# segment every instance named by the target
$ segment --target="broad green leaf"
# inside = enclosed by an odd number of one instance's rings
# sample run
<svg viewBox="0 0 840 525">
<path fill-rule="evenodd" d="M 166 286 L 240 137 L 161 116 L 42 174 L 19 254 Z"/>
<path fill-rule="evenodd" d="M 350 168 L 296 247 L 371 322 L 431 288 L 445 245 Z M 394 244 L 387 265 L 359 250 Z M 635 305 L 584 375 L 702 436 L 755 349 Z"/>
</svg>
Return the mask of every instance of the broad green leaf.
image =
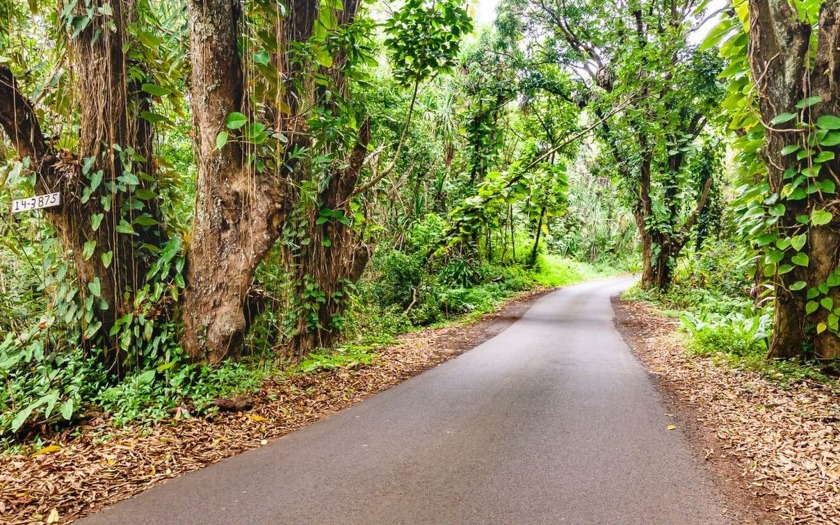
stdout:
<svg viewBox="0 0 840 525">
<path fill-rule="evenodd" d="M 769 265 L 775 264 L 781 261 L 784 257 L 784 252 L 780 250 L 772 250 L 766 255 L 765 259 L 765 263 Z"/>
<path fill-rule="evenodd" d="M 774 242 L 775 242 L 778 237 L 777 233 L 766 233 L 758 237 L 756 243 L 757 241 L 758 246 L 765 246 Z"/>
<path fill-rule="evenodd" d="M 266 130 L 266 126 L 261 123 L 257 122 L 248 125 L 245 129 L 245 135 L 249 140 L 253 141 L 259 139 L 260 135 Z"/>
<path fill-rule="evenodd" d="M 226 124 L 229 129 L 238 129 L 245 125 L 248 121 L 248 117 L 241 113 L 237 112 L 233 112 L 228 115 L 226 120 Z"/>
<path fill-rule="evenodd" d="M 328 50 L 320 46 L 315 53 L 315 58 L 316 62 L 323 67 L 328 68 L 332 67 L 333 63 L 333 59 L 332 56 Z"/>
<path fill-rule="evenodd" d="M 824 225 L 830 223 L 833 218 L 831 212 L 824 210 L 814 210 L 811 215 L 811 224 L 814 226 L 819 226 Z"/>
<path fill-rule="evenodd" d="M 332 31 L 336 29 L 338 25 L 338 19 L 336 14 L 333 9 L 321 9 L 319 13 L 319 21 L 324 27 L 327 31 Z"/>
<path fill-rule="evenodd" d="M 823 163 L 835 159 L 835 153 L 830 151 L 821 151 L 814 159 L 814 163 Z"/>
<path fill-rule="evenodd" d="M 807 267 L 809 263 L 809 258 L 807 254 L 801 252 L 796 254 L 791 258 L 791 262 L 799 266 Z"/>
<path fill-rule="evenodd" d="M 68 421 L 72 419 L 73 414 L 74 410 L 74 402 L 72 398 L 66 401 L 60 405 L 59 411 L 63 418 Z"/>
<path fill-rule="evenodd" d="M 105 268 L 109 268 L 111 264 L 113 257 L 113 251 L 109 251 L 101 254 L 101 259 L 102 263 Z"/>
<path fill-rule="evenodd" d="M 797 144 L 792 144 L 785 146 L 780 152 L 782 156 L 788 155 L 797 151 L 802 148 L 801 147 L 801 146 Z"/>
<path fill-rule="evenodd" d="M 137 217 L 132 223 L 135 224 L 146 227 L 158 225 L 159 223 L 157 220 L 146 214 L 144 214 Z"/>
<path fill-rule="evenodd" d="M 96 190 L 102 182 L 104 174 L 103 170 L 98 170 L 92 174 L 90 178 L 90 186 L 91 190 Z"/>
<path fill-rule="evenodd" d="M 97 242 L 93 240 L 84 243 L 83 248 L 83 252 L 82 252 L 84 260 L 89 260 L 93 254 L 97 245 Z"/>
<path fill-rule="evenodd" d="M 123 218 L 118 226 L 117 224 L 116 230 L 117 232 L 127 234 L 135 234 L 134 230 L 130 223 L 129 223 Z"/>
<path fill-rule="evenodd" d="M 792 113 L 786 113 L 782 113 L 773 118 L 770 123 L 771 125 L 775 125 L 783 123 L 788 122 L 796 118 L 796 114 Z"/>
<path fill-rule="evenodd" d="M 142 111 L 140 114 L 141 118 L 149 122 L 154 124 L 162 122 L 169 122 L 169 120 L 166 116 L 156 113 L 148 111 Z"/>
<path fill-rule="evenodd" d="M 167 96 L 171 93 L 170 89 L 160 86 L 154 84 L 146 83 L 147 84 L 142 84 L 141 89 L 145 92 L 151 95 L 161 97 Z"/>
<path fill-rule="evenodd" d="M 97 276 L 92 282 L 88 283 L 87 287 L 92 294 L 96 297 L 100 297 L 101 291 L 100 281 Z"/>
<path fill-rule="evenodd" d="M 805 99 L 801 100 L 796 104 L 796 108 L 801 109 L 807 108 L 812 106 L 822 101 L 821 96 L 812 96 Z"/>
<path fill-rule="evenodd" d="M 44 418 L 48 419 L 52 413 L 57 402 L 60 396 L 60 392 L 58 390 L 54 390 L 42 398 L 42 402 L 45 406 L 44 413 Z"/>
<path fill-rule="evenodd" d="M 159 365 L 156 369 L 157 372 L 163 372 L 174 367 L 176 363 L 173 361 L 169 361 L 169 362 Z"/>
<path fill-rule="evenodd" d="M 265 66 L 269 64 L 270 57 L 269 53 L 264 50 L 256 51 L 253 56 L 254 62 Z"/>
<path fill-rule="evenodd" d="M 818 141 L 821 146 L 827 147 L 831 147 L 835 146 L 840 145 L 840 132 L 832 131 L 823 138 Z"/>
<path fill-rule="evenodd" d="M 152 369 L 145 372 L 137 376 L 137 382 L 141 384 L 150 384 L 155 380 L 156 370 Z"/>
<path fill-rule="evenodd" d="M 38 402 L 36 402 L 31 404 L 22 410 L 17 413 L 12 420 L 10 425 L 10 429 L 13 433 L 19 430 L 28 419 L 34 409 L 38 406 Z"/>
<path fill-rule="evenodd" d="M 819 303 L 815 301 L 812 300 L 807 302 L 805 312 L 806 310 L 806 315 L 809 315 L 817 311 L 819 307 Z"/>
<path fill-rule="evenodd" d="M 222 131 L 217 135 L 216 142 L 216 149 L 221 150 L 226 144 L 228 140 L 229 134 L 227 131 Z"/>
<path fill-rule="evenodd" d="M 791 245 L 796 251 L 800 251 L 804 246 L 806 242 L 807 238 L 806 234 L 795 235 L 791 240 Z"/>
<path fill-rule="evenodd" d="M 817 127 L 821 129 L 832 130 L 836 130 L 840 129 L 840 120 L 837 116 L 831 115 L 824 115 L 819 117 L 816 123 Z"/>
<path fill-rule="evenodd" d="M 797 281 L 790 286 L 791 291 L 797 291 L 801 290 L 805 288 L 807 284 L 805 281 Z"/>
</svg>

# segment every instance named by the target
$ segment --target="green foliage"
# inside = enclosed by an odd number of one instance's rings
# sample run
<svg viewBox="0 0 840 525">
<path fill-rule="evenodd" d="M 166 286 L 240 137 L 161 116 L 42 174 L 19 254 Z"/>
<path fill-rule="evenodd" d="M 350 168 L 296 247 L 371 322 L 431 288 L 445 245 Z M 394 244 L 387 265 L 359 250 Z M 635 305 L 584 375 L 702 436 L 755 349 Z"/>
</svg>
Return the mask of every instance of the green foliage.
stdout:
<svg viewBox="0 0 840 525">
<path fill-rule="evenodd" d="M 690 313 L 686 313 L 681 316 L 684 325 L 689 331 L 692 336 L 691 343 L 691 349 L 700 355 L 708 356 L 719 352 L 742 358 L 751 357 L 765 358 L 767 350 L 768 331 L 770 320 L 766 314 L 749 316 L 737 312 L 724 315 L 707 313 L 697 315 Z"/>
<path fill-rule="evenodd" d="M 403 7 L 395 13 L 385 25 L 385 31 L 388 36 L 385 41 L 394 67 L 394 76 L 398 83 L 406 86 L 421 82 L 439 72 L 451 71 L 462 38 L 472 31 L 472 20 L 460 2 L 453 0 L 435 0 L 430 2 L 422 0 L 407 0 Z"/>
<path fill-rule="evenodd" d="M 347 369 L 370 364 L 378 355 L 371 351 L 369 347 L 363 346 L 348 345 L 340 347 L 332 351 L 327 351 L 316 353 L 312 353 L 305 359 L 300 362 L 294 369 L 297 372 L 304 374 L 323 371 L 329 371 L 337 369 Z"/>
<path fill-rule="evenodd" d="M 177 408 L 181 409 L 181 418 L 206 413 L 215 409 L 212 401 L 218 397 L 226 397 L 257 391 L 269 371 L 252 365 L 227 361 L 216 367 L 183 364 L 173 361 L 171 367 L 162 366 L 131 377 L 99 392 L 95 399 L 109 414 L 114 425 L 121 426 L 131 422 L 149 422 L 171 417 Z"/>
</svg>

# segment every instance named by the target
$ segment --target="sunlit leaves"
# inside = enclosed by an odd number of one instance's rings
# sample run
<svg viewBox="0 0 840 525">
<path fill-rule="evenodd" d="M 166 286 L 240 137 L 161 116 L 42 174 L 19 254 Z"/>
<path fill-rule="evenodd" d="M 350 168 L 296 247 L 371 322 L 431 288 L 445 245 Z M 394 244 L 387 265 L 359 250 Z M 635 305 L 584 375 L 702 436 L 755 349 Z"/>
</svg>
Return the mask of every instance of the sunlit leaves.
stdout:
<svg viewBox="0 0 840 525">
<path fill-rule="evenodd" d="M 825 225 L 831 222 L 832 218 L 831 212 L 824 210 L 814 210 L 811 215 L 811 224 L 814 226 L 820 226 Z"/>
<path fill-rule="evenodd" d="M 217 135 L 216 142 L 216 149 L 221 150 L 227 143 L 229 135 L 228 131 L 222 131 Z"/>
<path fill-rule="evenodd" d="M 776 125 L 788 122 L 796 118 L 796 114 L 792 113 L 781 113 L 772 119 L 770 123 L 772 125 Z"/>
<path fill-rule="evenodd" d="M 835 130 L 840 129 L 840 117 L 832 115 L 824 115 L 817 118 L 816 126 L 821 129 L 830 130 Z"/>
<path fill-rule="evenodd" d="M 226 122 L 226 126 L 230 129 L 238 129 L 244 126 L 248 121 L 248 117 L 241 113 L 237 112 L 233 112 L 227 115 Z"/>
<path fill-rule="evenodd" d="M 416 82 L 421 82 L 438 72 L 447 71 L 451 68 L 457 55 L 462 38 L 472 30 L 472 20 L 458 0 L 440 0 L 436 2 L 427 2 L 423 0 L 410 0 L 387 22 L 385 29 L 387 36 L 385 41 L 394 69 L 395 80 L 404 85 L 410 85 Z"/>
</svg>

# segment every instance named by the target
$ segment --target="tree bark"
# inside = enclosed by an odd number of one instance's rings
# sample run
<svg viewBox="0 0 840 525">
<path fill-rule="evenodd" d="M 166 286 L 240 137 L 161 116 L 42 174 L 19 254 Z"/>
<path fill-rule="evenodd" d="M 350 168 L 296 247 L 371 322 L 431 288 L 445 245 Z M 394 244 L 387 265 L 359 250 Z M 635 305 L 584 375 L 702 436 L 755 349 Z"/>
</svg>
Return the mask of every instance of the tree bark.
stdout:
<svg viewBox="0 0 840 525">
<path fill-rule="evenodd" d="M 536 226 L 536 230 L 535 239 L 530 256 L 529 265 L 533 266 L 536 264 L 543 223 L 546 211 L 546 207 L 542 207 L 538 221 Z"/>
<path fill-rule="evenodd" d="M 182 316 L 184 327 L 183 347 L 194 359 L 215 362 L 240 351 L 249 322 L 246 315 L 248 299 L 255 271 L 279 236 L 280 228 L 288 212 L 288 195 L 282 175 L 262 173 L 246 161 L 241 141 L 231 140 L 220 149 L 215 148 L 218 134 L 226 129 L 227 116 L 234 111 L 250 115 L 243 93 L 244 75 L 237 47 L 239 4 L 237 0 L 190 0 L 188 4 L 192 68 L 191 93 L 194 127 L 194 147 L 198 164 L 194 221 L 189 243 L 187 280 Z"/>
<path fill-rule="evenodd" d="M 813 69 L 808 68 L 811 38 L 814 27 L 800 20 L 786 0 L 750 0 L 750 64 L 757 87 L 760 116 L 766 124 L 784 111 L 800 115 L 804 121 L 814 123 L 822 115 L 840 115 L 840 6 L 836 0 L 823 2 L 819 15 L 817 44 Z M 795 265 L 792 271 L 774 276 L 775 294 L 775 321 L 769 356 L 783 358 L 804 356 L 811 341 L 816 357 L 828 359 L 840 358 L 840 338 L 829 330 L 817 335 L 812 327 L 828 322 L 829 311 L 821 307 L 811 315 L 806 314 L 807 298 L 804 291 L 791 291 L 791 284 L 804 280 L 809 288 L 821 286 L 837 271 L 840 252 L 840 212 L 832 195 L 817 191 L 803 200 L 784 200 L 785 212 L 778 222 L 778 231 L 785 235 L 807 232 L 808 240 L 802 251 L 809 256 L 809 265 L 805 267 Z M 795 155 L 781 155 L 781 149 L 792 144 L 804 145 L 805 134 L 794 131 L 791 123 L 774 126 L 766 125 L 766 145 L 764 151 L 771 192 L 779 194 L 787 182 L 785 173 L 789 168 L 797 172 L 802 168 Z M 829 210 L 834 216 L 828 225 L 807 228 L 797 221 L 797 215 L 810 214 L 815 210 Z M 836 159 L 824 164 L 819 178 L 828 178 L 840 172 L 840 162 Z M 795 107 L 797 102 L 809 96 L 820 96 L 821 102 L 803 111 Z M 840 306 L 840 289 L 832 287 L 825 296 Z M 821 148 L 840 154 L 840 148 Z"/>
<path fill-rule="evenodd" d="M 366 120 L 359 128 L 355 144 L 346 151 L 340 150 L 333 155 L 344 162 L 336 162 L 325 177 L 329 182 L 318 192 L 313 202 L 300 193 L 296 198 L 296 218 L 304 224 L 305 238 L 296 238 L 296 242 L 285 245 L 284 260 L 293 278 L 292 294 L 295 317 L 294 334 L 289 345 L 289 352 L 295 356 L 301 356 L 318 348 L 328 348 L 334 345 L 340 336 L 345 322 L 344 315 L 352 287 L 361 276 L 372 254 L 372 247 L 364 242 L 359 231 L 353 229 L 352 221 L 355 214 L 351 208 L 354 197 L 368 187 L 359 184 L 370 138 L 370 124 Z M 333 58 L 333 65 L 325 72 L 329 79 L 333 101 L 338 97 L 348 101 L 347 79 L 344 74 L 347 57 L 340 51 Z M 335 112 L 342 110 L 333 102 L 327 102 L 319 90 L 311 88 L 297 97 Z M 337 14 L 339 25 L 345 27 L 354 21 L 358 7 L 357 0 L 344 0 L 343 7 Z M 305 169 L 296 172 L 297 187 L 301 187 L 313 174 Z M 332 215 L 324 221 L 326 211 Z"/>
<path fill-rule="evenodd" d="M 364 243 L 350 225 L 334 216 L 322 224 L 318 224 L 322 209 L 340 213 L 346 218 L 352 217 L 350 203 L 358 182 L 370 137 L 370 125 L 365 121 L 360 131 L 357 143 L 350 153 L 346 168 L 333 173 L 328 186 L 318 195 L 317 205 L 306 208 L 308 242 L 287 250 L 286 261 L 292 272 L 295 285 L 293 291 L 298 312 L 294 335 L 290 343 L 290 352 L 296 356 L 301 356 L 317 348 L 328 348 L 334 345 L 340 335 L 344 325 L 344 314 L 352 285 L 360 278 L 372 254 L 371 248 Z"/>
</svg>

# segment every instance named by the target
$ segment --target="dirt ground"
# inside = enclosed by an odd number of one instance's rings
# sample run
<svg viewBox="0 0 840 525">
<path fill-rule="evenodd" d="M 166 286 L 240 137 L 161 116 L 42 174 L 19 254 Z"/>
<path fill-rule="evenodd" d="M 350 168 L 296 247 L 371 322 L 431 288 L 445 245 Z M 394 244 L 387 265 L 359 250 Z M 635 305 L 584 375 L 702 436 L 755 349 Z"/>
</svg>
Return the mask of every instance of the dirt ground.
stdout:
<svg viewBox="0 0 840 525">
<path fill-rule="evenodd" d="M 810 382 L 784 387 L 751 371 L 735 369 L 708 358 L 688 355 L 685 351 L 685 337 L 679 332 L 679 321 L 658 314 L 643 303 L 615 301 L 616 324 L 627 342 L 652 376 L 682 428 L 707 462 L 736 522 L 746 524 L 840 524 L 840 400 L 827 386 Z"/>
</svg>

